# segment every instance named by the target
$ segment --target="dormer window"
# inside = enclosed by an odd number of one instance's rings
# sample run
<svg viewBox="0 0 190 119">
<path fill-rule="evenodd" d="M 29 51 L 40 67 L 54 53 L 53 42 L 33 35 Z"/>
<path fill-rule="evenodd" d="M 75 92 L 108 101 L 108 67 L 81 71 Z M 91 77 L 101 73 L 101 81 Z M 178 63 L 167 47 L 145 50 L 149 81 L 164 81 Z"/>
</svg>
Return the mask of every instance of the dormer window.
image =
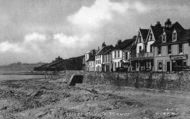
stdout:
<svg viewBox="0 0 190 119">
<path fill-rule="evenodd" d="M 141 40 L 140 34 L 138 38 L 139 39 L 139 43 L 143 42 Z"/>
<path fill-rule="evenodd" d="M 148 40 L 152 41 L 153 40 L 152 35 L 150 32 L 150 39 Z"/>
<path fill-rule="evenodd" d="M 165 43 L 166 41 L 166 33 L 164 32 L 162 36 L 162 42 Z"/>
<path fill-rule="evenodd" d="M 139 47 L 139 52 L 143 51 L 142 50 L 142 47 L 140 45 Z"/>
<path fill-rule="evenodd" d="M 172 35 L 172 40 L 173 42 L 177 40 L 177 32 L 175 30 Z"/>
</svg>

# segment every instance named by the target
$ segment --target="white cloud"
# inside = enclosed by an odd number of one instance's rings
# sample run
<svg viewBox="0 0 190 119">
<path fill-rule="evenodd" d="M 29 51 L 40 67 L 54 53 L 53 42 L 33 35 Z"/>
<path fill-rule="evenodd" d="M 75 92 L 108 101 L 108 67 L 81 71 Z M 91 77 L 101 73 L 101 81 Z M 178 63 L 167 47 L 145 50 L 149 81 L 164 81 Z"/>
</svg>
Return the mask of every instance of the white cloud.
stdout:
<svg viewBox="0 0 190 119">
<path fill-rule="evenodd" d="M 95 41 L 94 32 L 99 33 L 97 31 L 105 25 L 103 24 L 109 21 L 114 21 L 114 17 L 115 13 L 124 14 L 126 14 L 127 10 L 130 9 L 134 9 L 139 12 L 144 12 L 147 10 L 145 6 L 142 3 L 138 2 L 131 3 L 125 2 L 113 2 L 109 0 L 96 0 L 92 6 L 88 7 L 84 6 L 79 9 L 76 13 L 69 16 L 68 15 L 67 21 L 68 19 L 75 30 L 75 27 L 77 32 L 73 33 L 73 35 L 66 35 L 65 33 L 59 32 L 61 33 L 56 33 L 51 36 L 51 40 L 47 38 L 47 34 L 43 34 L 36 32 L 31 33 L 27 34 L 24 36 L 24 40 L 23 42 L 15 43 L 11 43 L 6 41 L 1 43 L 0 44 L 0 51 L 3 52 L 10 51 L 23 53 L 24 52 L 33 52 L 33 53 L 37 52 L 41 54 L 43 54 L 43 52 L 49 48 L 48 50 L 55 50 L 61 47 L 61 49 L 68 48 L 72 49 L 77 48 L 84 48 L 88 46 L 91 43 L 95 42 Z M 48 46 L 54 47 L 55 49 L 50 49 Z M 94 31 L 93 33 L 91 30 L 88 29 L 93 29 Z"/>
<path fill-rule="evenodd" d="M 114 2 L 109 1 L 111 0 L 96 0 L 94 4 L 92 6 L 88 7 L 85 6 L 81 7 L 79 11 L 78 11 L 74 14 L 68 17 L 68 19 L 71 23 L 80 27 L 81 28 L 96 28 L 101 26 L 103 22 L 112 20 L 113 18 L 113 12 L 122 13 L 124 13 L 128 7 L 128 4 L 125 3 L 125 4 Z"/>
<path fill-rule="evenodd" d="M 23 42 L 13 43 L 6 41 L 0 43 L 0 51 L 2 52 L 6 52 L 8 51 L 18 53 L 22 53 L 34 51 L 40 52 L 40 50 L 39 46 L 42 45 L 43 45 L 43 43 L 47 40 L 45 35 L 44 34 L 36 33 L 33 33 L 25 35 L 24 40 Z"/>
<path fill-rule="evenodd" d="M 58 34 L 54 34 L 53 38 L 55 41 L 56 42 L 62 45 L 62 47 L 69 48 L 77 48 L 86 47 L 91 40 L 90 41 L 91 37 L 89 34 L 86 34 L 82 36 L 70 36 L 66 35 L 63 33 L 56 33 Z"/>
<path fill-rule="evenodd" d="M 172 21 L 179 21 L 184 26 L 189 27 L 188 24 L 190 17 L 189 13 L 190 9 L 188 0 L 177 1 L 177 0 L 156 1 L 150 0 L 87 0 L 75 0 L 74 3 L 72 1 L 60 3 L 59 1 L 50 3 L 48 1 L 45 8 L 36 10 L 40 10 L 42 14 L 36 14 L 36 12 L 31 4 L 24 4 L 27 9 L 23 10 L 20 3 L 18 7 L 12 6 L 12 10 L 7 10 L 11 7 L 1 7 L 0 14 L 1 12 L 0 25 L 0 53 L 1 57 L 0 62 L 4 62 L 14 61 L 18 58 L 23 59 L 23 62 L 27 61 L 44 61 L 48 59 L 50 61 L 59 55 L 65 58 L 76 56 L 90 49 L 96 48 L 104 41 L 108 44 L 112 44 L 114 45 L 117 39 L 122 39 L 129 38 L 136 34 L 136 30 L 140 27 L 148 28 L 150 24 L 154 24 L 154 22 L 158 20 L 162 22 L 165 18 L 170 17 Z M 40 3 L 32 2 L 38 7 L 44 4 L 44 2 Z M 84 6 L 83 4 L 88 4 L 88 6 Z M 16 10 L 14 8 L 22 8 Z M 30 14 L 27 14 L 29 10 Z"/>
<path fill-rule="evenodd" d="M 26 43 L 33 42 L 43 42 L 47 40 L 45 35 L 35 32 L 33 33 L 27 34 L 24 39 Z"/>
<path fill-rule="evenodd" d="M 3 41 L 5 42 L 1 42 L 0 45 L 0 52 L 4 52 L 2 53 L 10 51 L 13 52 L 21 52 L 23 50 L 20 46 L 19 48 L 19 45 L 15 43 L 11 43 L 7 41 Z"/>
<path fill-rule="evenodd" d="M 43 34 L 35 32 L 36 33 L 33 33 L 25 35 L 24 40 L 21 42 L 19 42 L 15 43 L 6 41 L 0 43 L 0 52 L 3 54 L 10 53 L 14 53 L 15 55 L 16 56 L 21 57 L 24 59 L 31 58 L 27 60 L 30 61 L 36 61 L 42 60 L 47 61 L 47 59 L 52 59 L 58 56 L 58 55 L 63 56 L 69 56 L 75 54 L 75 52 L 79 52 L 81 49 L 82 48 L 87 47 L 91 41 L 91 34 L 77 35 L 70 36 L 63 33 L 56 33 L 51 35 L 51 36 L 48 34 Z M 78 49 L 78 51 L 75 50 Z"/>
<path fill-rule="evenodd" d="M 134 8 L 136 10 L 140 13 L 144 13 L 148 11 L 149 10 L 151 10 L 148 8 L 151 8 L 146 6 L 142 3 L 140 2 L 136 2 L 131 6 L 133 10 Z"/>
</svg>

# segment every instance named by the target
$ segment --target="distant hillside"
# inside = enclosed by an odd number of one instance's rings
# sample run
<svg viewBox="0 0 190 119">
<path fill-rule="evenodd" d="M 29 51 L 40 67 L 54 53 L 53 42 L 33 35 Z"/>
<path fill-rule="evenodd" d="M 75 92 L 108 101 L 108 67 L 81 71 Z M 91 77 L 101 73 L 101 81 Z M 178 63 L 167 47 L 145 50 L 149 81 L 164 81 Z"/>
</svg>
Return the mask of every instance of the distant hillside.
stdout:
<svg viewBox="0 0 190 119">
<path fill-rule="evenodd" d="M 56 71 L 67 70 L 82 70 L 83 68 L 83 60 L 84 56 L 77 56 L 79 57 L 74 57 L 67 59 L 63 59 L 60 57 L 57 58 L 50 63 L 45 64 L 38 67 L 35 67 L 34 70 L 37 71 L 43 71 L 47 70 L 52 71 L 58 70 Z"/>
<path fill-rule="evenodd" d="M 15 63 L 7 65 L 0 66 L 0 71 L 3 72 L 10 71 L 8 72 L 14 71 L 18 71 L 16 72 L 23 71 L 27 71 L 25 72 L 30 71 L 32 71 L 34 67 L 37 67 L 42 65 L 45 63 L 33 63 L 31 64 L 27 63 L 23 63 L 17 62 L 19 63 Z"/>
</svg>

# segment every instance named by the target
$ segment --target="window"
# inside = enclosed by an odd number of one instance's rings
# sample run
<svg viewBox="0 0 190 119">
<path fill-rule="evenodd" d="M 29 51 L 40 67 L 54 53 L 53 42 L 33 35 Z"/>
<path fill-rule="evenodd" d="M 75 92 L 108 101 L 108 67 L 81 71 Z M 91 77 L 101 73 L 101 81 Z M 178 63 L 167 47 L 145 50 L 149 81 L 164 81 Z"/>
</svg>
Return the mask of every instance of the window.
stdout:
<svg viewBox="0 0 190 119">
<path fill-rule="evenodd" d="M 152 34 L 150 32 L 150 41 L 154 40 L 152 38 Z"/>
<path fill-rule="evenodd" d="M 158 46 L 157 50 L 158 48 L 158 55 L 162 54 L 161 53 L 161 46 Z"/>
<path fill-rule="evenodd" d="M 139 32 L 138 41 L 140 43 L 141 43 L 141 41 L 142 43 L 140 34 Z"/>
<path fill-rule="evenodd" d="M 158 70 L 162 70 L 163 66 L 162 62 L 160 61 L 158 61 Z"/>
<path fill-rule="evenodd" d="M 171 54 L 171 45 L 168 45 L 168 54 Z"/>
<path fill-rule="evenodd" d="M 142 47 L 140 45 L 139 48 L 139 52 L 142 51 Z"/>
<path fill-rule="evenodd" d="M 154 51 L 153 50 L 153 47 L 151 45 L 150 47 L 150 52 Z"/>
<path fill-rule="evenodd" d="M 187 66 L 187 61 L 184 60 L 183 62 L 183 66 Z"/>
<path fill-rule="evenodd" d="M 147 50 L 147 45 L 145 43 L 145 48 L 144 48 L 146 52 Z"/>
<path fill-rule="evenodd" d="M 172 41 L 176 41 L 177 39 L 177 32 L 175 30 L 172 36 Z"/>
<path fill-rule="evenodd" d="M 183 44 L 179 44 L 179 53 L 183 53 Z"/>
<path fill-rule="evenodd" d="M 166 41 L 166 33 L 163 33 L 162 38 L 162 42 L 165 43 Z"/>
<path fill-rule="evenodd" d="M 126 59 L 130 58 L 128 56 L 128 52 L 126 52 Z"/>
<path fill-rule="evenodd" d="M 114 53 L 114 58 L 116 58 L 116 50 Z"/>
<path fill-rule="evenodd" d="M 118 51 L 118 59 L 120 56 L 120 51 Z"/>
</svg>

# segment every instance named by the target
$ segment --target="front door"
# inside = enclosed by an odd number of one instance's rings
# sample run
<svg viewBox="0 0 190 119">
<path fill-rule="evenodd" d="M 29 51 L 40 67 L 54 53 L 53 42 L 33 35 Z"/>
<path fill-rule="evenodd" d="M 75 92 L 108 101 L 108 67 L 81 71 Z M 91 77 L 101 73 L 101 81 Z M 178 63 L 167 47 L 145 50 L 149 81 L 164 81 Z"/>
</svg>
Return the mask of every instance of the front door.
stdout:
<svg viewBox="0 0 190 119">
<path fill-rule="evenodd" d="M 170 72 L 170 62 L 167 62 L 167 72 Z"/>
</svg>

